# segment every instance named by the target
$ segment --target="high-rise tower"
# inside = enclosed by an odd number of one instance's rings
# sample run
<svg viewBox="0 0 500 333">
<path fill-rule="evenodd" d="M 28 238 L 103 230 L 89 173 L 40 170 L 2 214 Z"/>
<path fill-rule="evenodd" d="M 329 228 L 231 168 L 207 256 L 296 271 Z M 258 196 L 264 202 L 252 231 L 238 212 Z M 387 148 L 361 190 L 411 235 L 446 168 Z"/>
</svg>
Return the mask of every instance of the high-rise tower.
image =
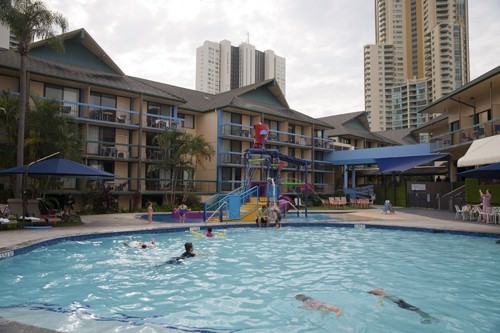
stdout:
<svg viewBox="0 0 500 333">
<path fill-rule="evenodd" d="M 248 43 L 241 43 L 238 47 L 232 46 L 230 41 L 224 40 L 219 43 L 209 41 L 205 41 L 203 45 L 197 48 L 196 73 L 196 90 L 202 91 L 215 94 L 258 82 L 269 79 L 275 78 L 279 85 L 283 93 L 285 93 L 286 85 L 286 63 L 285 58 L 275 55 L 274 51 L 270 50 L 262 51 L 256 50 L 254 46 Z"/>
<path fill-rule="evenodd" d="M 371 129 L 375 131 L 419 126 L 427 119 L 417 118 L 417 112 L 420 108 L 467 83 L 469 79 L 467 0 L 375 0 L 376 44 L 366 45 L 364 51 L 365 108 L 368 113 Z"/>
</svg>

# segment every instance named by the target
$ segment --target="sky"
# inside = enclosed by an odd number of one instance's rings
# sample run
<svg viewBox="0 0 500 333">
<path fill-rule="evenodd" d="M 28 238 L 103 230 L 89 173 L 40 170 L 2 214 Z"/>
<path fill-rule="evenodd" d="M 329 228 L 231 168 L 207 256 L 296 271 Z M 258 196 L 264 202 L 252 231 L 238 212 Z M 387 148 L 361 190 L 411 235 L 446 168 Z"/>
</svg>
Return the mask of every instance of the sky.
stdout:
<svg viewBox="0 0 500 333">
<path fill-rule="evenodd" d="M 84 28 L 126 74 L 195 90 L 196 62 L 196 49 L 206 40 L 218 42 L 225 39 L 230 41 L 234 47 L 247 40 L 261 51 L 271 49 L 278 55 L 286 58 L 286 98 L 291 108 L 313 117 L 320 117 L 364 110 L 363 69 L 363 46 L 375 43 L 374 0 L 144 0 L 44 0 L 47 7 L 62 14 L 69 22 L 69 31 Z M 471 80 L 500 65 L 500 0 L 469 0 L 469 43 Z"/>
</svg>

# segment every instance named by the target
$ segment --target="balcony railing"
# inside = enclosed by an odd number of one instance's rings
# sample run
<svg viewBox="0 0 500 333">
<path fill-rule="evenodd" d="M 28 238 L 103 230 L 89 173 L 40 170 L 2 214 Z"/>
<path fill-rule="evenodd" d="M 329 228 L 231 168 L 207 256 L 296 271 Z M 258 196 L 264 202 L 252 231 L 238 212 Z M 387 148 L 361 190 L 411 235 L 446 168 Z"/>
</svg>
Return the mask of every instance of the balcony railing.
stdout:
<svg viewBox="0 0 500 333">
<path fill-rule="evenodd" d="M 241 165 L 243 164 L 242 153 L 238 152 L 223 152 L 220 154 L 221 158 L 221 163 L 224 164 L 230 164 Z"/>
<path fill-rule="evenodd" d="M 122 160 L 135 159 L 139 158 L 138 154 L 139 152 L 139 146 L 130 144 L 124 144 L 107 141 L 98 141 L 88 140 L 84 142 L 85 150 L 86 155 L 107 158 Z"/>
<path fill-rule="evenodd" d="M 298 134 L 270 129 L 269 134 L 267 139 L 270 144 L 290 144 L 303 146 L 307 146 L 312 147 L 312 142 L 311 137 L 306 135 Z M 231 137 L 236 137 L 246 139 L 252 139 L 253 141 L 255 131 L 252 126 L 243 125 L 241 124 L 229 123 L 222 125 L 222 136 Z"/>
<path fill-rule="evenodd" d="M 431 143 L 431 147 L 432 151 L 439 151 L 454 146 L 471 143 L 473 140 L 495 135 L 500 134 L 500 119 L 496 119 L 488 122 L 465 128 L 438 136 L 433 137 L 428 141 Z"/>
</svg>

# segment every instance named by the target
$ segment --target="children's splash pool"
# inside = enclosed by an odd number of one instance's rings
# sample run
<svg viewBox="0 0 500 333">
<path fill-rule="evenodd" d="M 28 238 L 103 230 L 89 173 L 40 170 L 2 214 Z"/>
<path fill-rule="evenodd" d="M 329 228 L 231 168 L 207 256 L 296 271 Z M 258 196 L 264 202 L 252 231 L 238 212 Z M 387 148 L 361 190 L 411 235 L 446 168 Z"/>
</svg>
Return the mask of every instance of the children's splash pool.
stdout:
<svg viewBox="0 0 500 333">
<path fill-rule="evenodd" d="M 423 232 L 337 227 L 286 227 L 279 229 L 236 228 L 227 230 L 225 237 L 197 238 L 187 232 L 146 234 L 61 242 L 53 245 L 40 247 L 28 253 L 1 260 L 0 315 L 6 318 L 68 332 L 284 332 L 476 332 L 497 332 L 500 325 L 500 269 L 500 245 L 492 238 Z M 342 316 L 309 309 L 294 298 L 298 293 L 341 307 Z M 367 292 L 376 286 L 432 316 L 433 320 L 428 324 L 418 312 L 403 308 L 387 299 L 381 304 L 378 297 Z M 193 242 L 195 250 L 205 255 L 188 259 L 181 265 L 164 264 L 168 259 L 183 252 L 183 244 L 188 241 Z M 122 242 L 126 240 L 146 240 L 155 239 L 158 247 L 144 250 L 125 247 Z"/>
</svg>

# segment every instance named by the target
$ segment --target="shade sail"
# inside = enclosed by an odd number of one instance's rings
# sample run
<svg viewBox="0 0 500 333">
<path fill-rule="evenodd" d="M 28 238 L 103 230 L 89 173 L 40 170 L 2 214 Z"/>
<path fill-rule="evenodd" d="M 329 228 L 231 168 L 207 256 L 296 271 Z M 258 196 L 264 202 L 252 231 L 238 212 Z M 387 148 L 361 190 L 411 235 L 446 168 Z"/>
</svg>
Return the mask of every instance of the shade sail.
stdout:
<svg viewBox="0 0 500 333">
<path fill-rule="evenodd" d="M 458 160 L 457 166 L 462 167 L 480 165 L 498 163 L 500 163 L 500 134 L 498 135 L 492 136 L 480 139 L 474 140 L 467 151 L 465 155 Z"/>
<path fill-rule="evenodd" d="M 475 178 L 496 179 L 500 179 L 500 163 L 494 163 L 496 164 L 492 164 L 478 168 L 458 173 L 456 174 L 458 175 L 467 178 Z"/>
<path fill-rule="evenodd" d="M 447 154 L 437 154 L 431 154 L 408 156 L 404 156 L 385 158 L 376 158 L 375 160 L 379 167 L 379 173 L 400 172 L 404 172 L 420 165 L 428 163 L 436 160 L 441 159 L 447 156 Z"/>
<path fill-rule="evenodd" d="M 75 176 L 80 177 L 102 177 L 111 178 L 115 176 L 113 174 L 66 159 L 48 159 L 32 165 L 28 168 L 27 166 L 17 167 L 1 170 L 0 175 L 18 174 L 41 175 Z"/>
</svg>

